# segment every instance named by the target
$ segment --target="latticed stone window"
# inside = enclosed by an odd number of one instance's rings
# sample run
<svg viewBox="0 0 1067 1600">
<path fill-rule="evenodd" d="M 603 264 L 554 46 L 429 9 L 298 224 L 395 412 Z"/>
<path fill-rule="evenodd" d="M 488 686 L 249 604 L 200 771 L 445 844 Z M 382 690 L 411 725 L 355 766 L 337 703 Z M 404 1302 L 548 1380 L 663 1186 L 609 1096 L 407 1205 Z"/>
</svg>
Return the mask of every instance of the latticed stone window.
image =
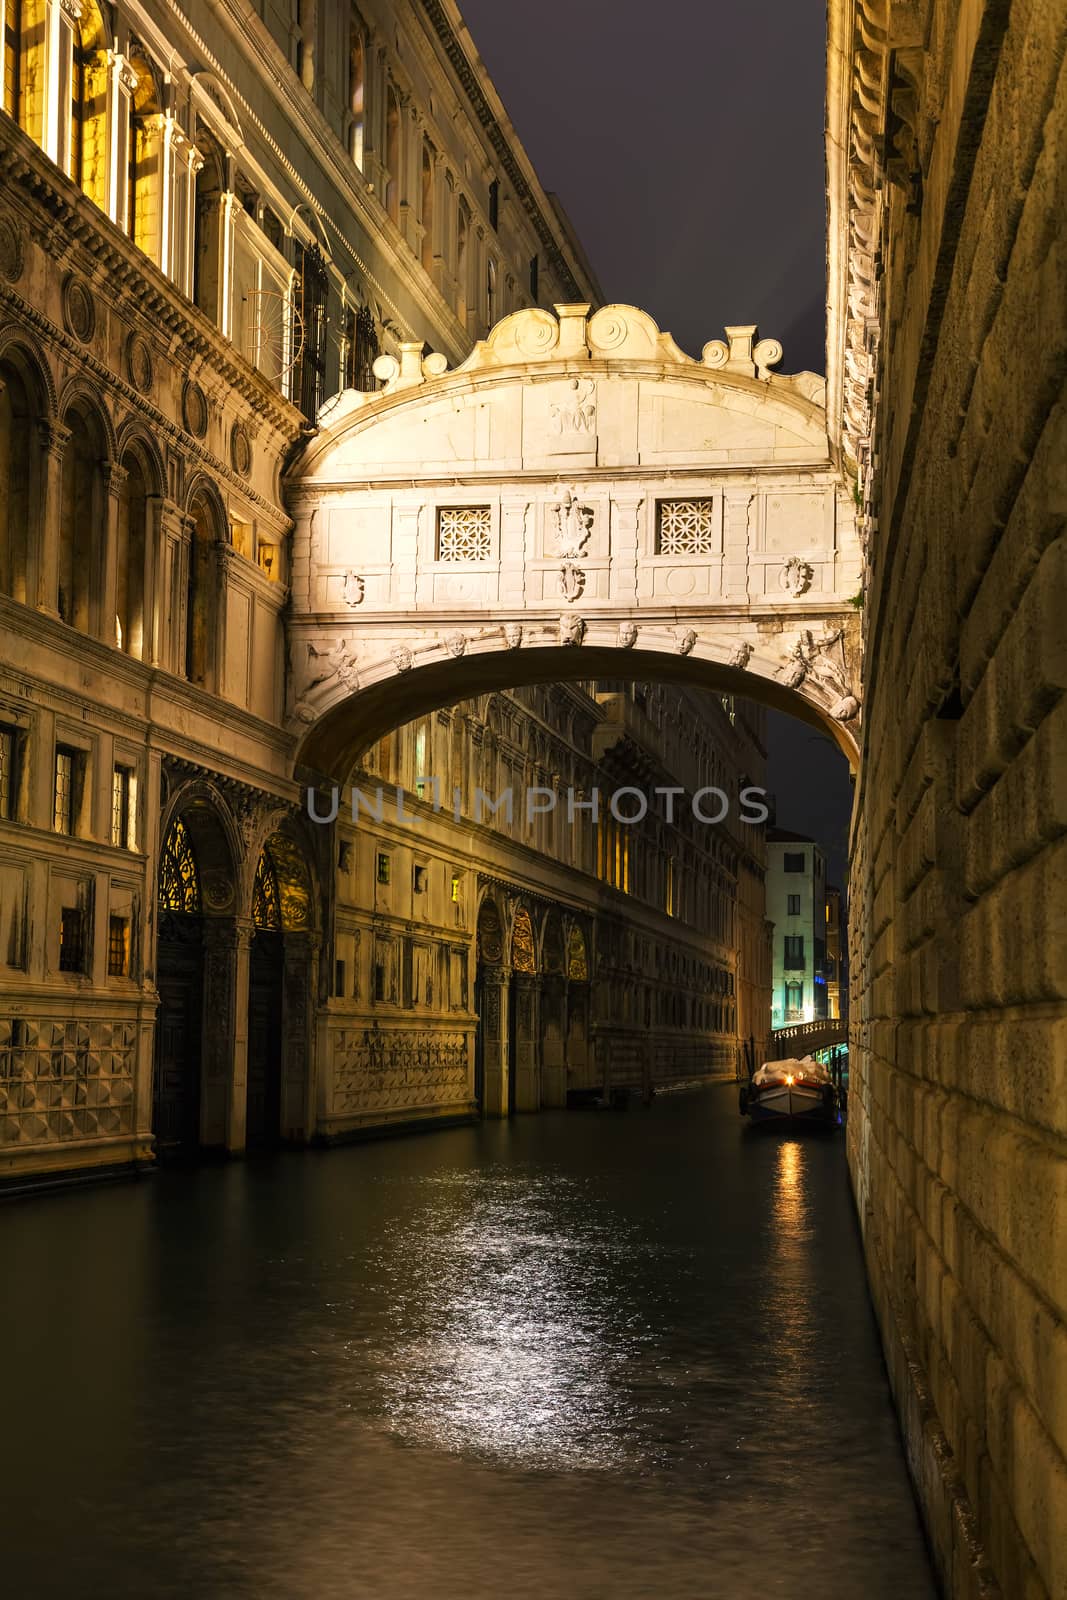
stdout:
<svg viewBox="0 0 1067 1600">
<path fill-rule="evenodd" d="M 487 506 L 443 507 L 438 509 L 438 560 L 445 562 L 481 562 L 489 560 L 491 555 L 491 508 Z"/>
<path fill-rule="evenodd" d="M 714 502 L 711 498 L 661 500 L 657 502 L 657 553 L 667 555 L 690 555 L 711 553 L 716 549 L 713 521 Z"/>
</svg>

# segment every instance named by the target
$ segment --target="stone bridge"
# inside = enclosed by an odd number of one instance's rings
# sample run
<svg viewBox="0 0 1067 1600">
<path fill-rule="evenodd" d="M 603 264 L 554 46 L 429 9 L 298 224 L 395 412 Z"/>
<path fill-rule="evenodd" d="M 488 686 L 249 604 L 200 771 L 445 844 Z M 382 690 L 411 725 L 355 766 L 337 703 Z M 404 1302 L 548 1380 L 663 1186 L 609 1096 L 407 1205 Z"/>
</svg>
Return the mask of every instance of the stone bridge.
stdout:
<svg viewBox="0 0 1067 1600">
<path fill-rule="evenodd" d="M 860 711 L 858 599 L 862 573 L 851 486 L 834 466 L 827 436 L 823 379 L 812 373 L 778 376 L 781 345 L 736 326 L 691 359 L 643 311 L 627 306 L 564 305 L 516 312 L 499 322 L 459 368 L 413 344 L 378 360 L 379 393 L 342 392 L 321 409 L 318 431 L 288 475 L 294 518 L 289 703 L 299 768 L 344 782 L 356 758 L 385 731 L 418 715 L 484 691 L 546 681 L 620 677 L 676 680 L 761 699 L 827 729 L 855 765 Z"/>
</svg>

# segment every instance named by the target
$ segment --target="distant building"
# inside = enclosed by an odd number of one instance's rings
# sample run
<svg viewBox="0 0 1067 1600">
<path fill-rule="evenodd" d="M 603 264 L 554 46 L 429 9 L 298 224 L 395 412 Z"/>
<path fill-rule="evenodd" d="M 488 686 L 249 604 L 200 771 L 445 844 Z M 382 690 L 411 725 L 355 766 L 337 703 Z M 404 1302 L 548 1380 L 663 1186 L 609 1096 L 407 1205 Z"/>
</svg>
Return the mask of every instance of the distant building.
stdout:
<svg viewBox="0 0 1067 1600">
<path fill-rule="evenodd" d="M 829 884 L 826 890 L 826 957 L 825 968 L 828 1016 L 832 1018 L 848 1017 L 847 910 L 846 898 L 842 890 Z"/>
<path fill-rule="evenodd" d="M 767 833 L 767 916 L 774 925 L 772 975 L 772 1028 L 830 1016 L 826 970 L 827 932 L 825 857 L 813 839 L 774 827 Z"/>
</svg>

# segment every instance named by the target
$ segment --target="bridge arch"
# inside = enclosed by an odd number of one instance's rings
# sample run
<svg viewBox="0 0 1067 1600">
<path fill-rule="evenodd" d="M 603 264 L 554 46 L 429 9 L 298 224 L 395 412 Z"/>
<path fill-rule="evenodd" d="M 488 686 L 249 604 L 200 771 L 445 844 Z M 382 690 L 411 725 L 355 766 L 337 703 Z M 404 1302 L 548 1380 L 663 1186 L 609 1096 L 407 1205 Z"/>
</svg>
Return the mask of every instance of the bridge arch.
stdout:
<svg viewBox="0 0 1067 1600">
<path fill-rule="evenodd" d="M 857 600 L 862 568 L 851 490 L 830 458 L 821 379 L 814 374 L 776 375 L 782 349 L 751 326 L 730 328 L 694 361 L 636 307 L 561 306 L 517 312 L 501 320 L 459 369 L 411 344 L 377 364 L 384 386 L 376 395 L 348 390 L 328 402 L 288 481 L 294 524 L 288 708 L 300 767 L 342 782 L 356 757 L 388 729 L 425 712 L 482 692 L 555 680 L 650 676 L 754 697 L 810 721 L 829 733 L 855 766 L 861 702 Z"/>
</svg>

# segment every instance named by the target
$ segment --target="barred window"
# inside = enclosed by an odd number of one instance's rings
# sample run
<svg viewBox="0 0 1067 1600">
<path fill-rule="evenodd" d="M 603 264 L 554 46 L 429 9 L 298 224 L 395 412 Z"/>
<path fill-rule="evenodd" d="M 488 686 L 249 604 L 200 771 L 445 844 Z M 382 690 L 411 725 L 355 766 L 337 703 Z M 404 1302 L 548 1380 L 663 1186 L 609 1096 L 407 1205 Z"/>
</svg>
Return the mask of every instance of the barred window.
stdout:
<svg viewBox="0 0 1067 1600">
<path fill-rule="evenodd" d="M 485 562 L 491 557 L 491 509 L 487 506 L 440 508 L 438 512 L 438 544 L 437 559 L 443 562 Z"/>
<path fill-rule="evenodd" d="M 111 915 L 109 919 L 108 958 L 108 975 L 112 977 L 125 977 L 129 975 L 130 933 L 129 920 L 121 916 Z"/>
<path fill-rule="evenodd" d="M 716 549 L 713 519 L 714 500 L 710 498 L 661 500 L 657 502 L 657 553 L 667 555 L 688 555 L 712 553 Z"/>
<path fill-rule="evenodd" d="M 18 755 L 18 737 L 15 729 L 7 727 L 0 727 L 0 819 L 13 820 L 15 816 L 17 793 L 16 763 Z"/>
<path fill-rule="evenodd" d="M 376 392 L 378 384 L 373 372 L 373 365 L 380 352 L 378 336 L 375 328 L 373 315 L 369 307 L 363 305 L 358 311 L 350 309 L 346 317 L 344 387 L 367 392 Z"/>
</svg>

